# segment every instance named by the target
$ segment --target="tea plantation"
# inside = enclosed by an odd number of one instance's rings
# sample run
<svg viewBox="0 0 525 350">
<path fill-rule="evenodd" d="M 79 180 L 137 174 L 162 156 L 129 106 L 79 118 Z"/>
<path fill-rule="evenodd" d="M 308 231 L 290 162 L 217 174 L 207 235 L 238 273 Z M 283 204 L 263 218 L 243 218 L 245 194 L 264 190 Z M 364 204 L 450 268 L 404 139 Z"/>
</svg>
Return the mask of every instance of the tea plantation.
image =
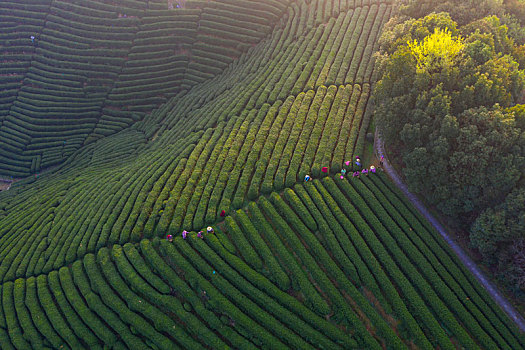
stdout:
<svg viewBox="0 0 525 350">
<path fill-rule="evenodd" d="M 364 154 L 372 115 L 375 53 L 382 28 L 392 14 L 392 3 L 379 0 L 189 0 L 185 1 L 85 0 L 8 0 L 0 2 L 0 175 L 7 180 L 17 180 L 8 191 L 0 192 L 0 349 L 228 349 L 408 349 L 516 349 L 525 348 L 525 338 L 429 224 L 381 171 L 359 179 L 334 177 L 346 161 Z M 196 237 L 210 225 L 216 232 Z M 303 182 L 307 173 L 315 180 Z M 172 233 L 173 243 L 164 239 Z"/>
</svg>

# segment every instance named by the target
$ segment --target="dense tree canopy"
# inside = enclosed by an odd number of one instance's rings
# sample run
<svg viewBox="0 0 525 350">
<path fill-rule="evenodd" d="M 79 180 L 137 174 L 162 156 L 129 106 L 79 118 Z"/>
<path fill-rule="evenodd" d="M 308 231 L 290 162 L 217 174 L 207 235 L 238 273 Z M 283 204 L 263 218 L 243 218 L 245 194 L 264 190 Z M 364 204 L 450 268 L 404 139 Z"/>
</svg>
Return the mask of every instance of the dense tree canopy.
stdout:
<svg viewBox="0 0 525 350">
<path fill-rule="evenodd" d="M 472 242 L 480 251 L 487 261 L 498 266 L 503 278 L 507 277 L 513 284 L 516 288 L 525 289 L 525 189 L 522 185 L 522 187 L 511 192 L 507 197 L 505 202 L 495 208 L 490 208 L 481 214 L 473 224 L 471 238 Z M 508 249 L 500 249 L 505 246 Z"/>
<path fill-rule="evenodd" d="M 421 194 L 443 213 L 471 231 L 471 244 L 480 250 L 487 262 L 499 267 L 499 271 L 516 287 L 525 288 L 525 283 L 518 265 L 505 266 L 519 261 L 523 255 L 524 207 L 523 201 L 525 192 L 525 108 L 522 104 L 525 81 L 523 47 L 513 38 L 508 28 L 495 14 L 499 8 L 496 1 L 483 1 L 478 9 L 487 17 L 467 17 L 461 7 L 453 8 L 454 1 L 431 3 L 435 8 L 452 12 L 432 13 L 420 18 L 410 18 L 407 14 L 416 17 L 424 13 L 423 7 L 411 7 L 412 1 L 402 1 L 401 16 L 395 17 L 388 25 L 381 42 L 382 48 L 378 62 L 380 78 L 376 88 L 378 103 L 377 119 L 387 144 L 398 156 L 408 183 L 412 190 Z"/>
<path fill-rule="evenodd" d="M 435 12 L 435 13 L 444 12 L 449 13 L 455 22 L 462 26 L 471 22 L 489 15 L 497 15 L 501 17 L 505 11 L 503 0 L 400 0 L 400 14 L 415 18 L 421 18 L 430 13 Z"/>
</svg>

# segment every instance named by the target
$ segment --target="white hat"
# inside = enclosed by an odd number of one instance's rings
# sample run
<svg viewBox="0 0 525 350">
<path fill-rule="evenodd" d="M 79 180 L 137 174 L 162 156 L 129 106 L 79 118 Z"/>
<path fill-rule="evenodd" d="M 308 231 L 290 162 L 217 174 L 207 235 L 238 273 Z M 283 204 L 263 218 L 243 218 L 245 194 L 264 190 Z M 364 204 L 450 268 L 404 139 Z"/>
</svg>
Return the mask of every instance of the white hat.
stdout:
<svg viewBox="0 0 525 350">
<path fill-rule="evenodd" d="M 213 228 L 211 227 L 207 227 L 207 232 L 212 232 L 213 230 Z"/>
</svg>

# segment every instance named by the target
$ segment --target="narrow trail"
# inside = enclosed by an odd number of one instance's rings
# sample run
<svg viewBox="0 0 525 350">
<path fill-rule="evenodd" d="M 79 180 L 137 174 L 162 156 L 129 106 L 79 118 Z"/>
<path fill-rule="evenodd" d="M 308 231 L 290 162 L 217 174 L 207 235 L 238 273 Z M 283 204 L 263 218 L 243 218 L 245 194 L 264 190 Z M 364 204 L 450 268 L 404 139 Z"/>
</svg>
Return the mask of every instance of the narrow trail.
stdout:
<svg viewBox="0 0 525 350">
<path fill-rule="evenodd" d="M 376 130 L 374 145 L 374 153 L 384 155 L 384 169 L 396 185 L 408 198 L 424 217 L 431 223 L 453 250 L 462 262 L 477 279 L 488 292 L 496 303 L 500 306 L 517 325 L 521 332 L 525 332 L 525 320 L 521 314 L 507 301 L 492 283 L 488 280 L 477 266 L 456 242 L 455 242 L 438 221 L 425 207 L 419 199 L 414 194 L 410 192 L 407 186 L 396 171 L 390 164 L 386 155 L 383 142 L 380 133 Z"/>
</svg>

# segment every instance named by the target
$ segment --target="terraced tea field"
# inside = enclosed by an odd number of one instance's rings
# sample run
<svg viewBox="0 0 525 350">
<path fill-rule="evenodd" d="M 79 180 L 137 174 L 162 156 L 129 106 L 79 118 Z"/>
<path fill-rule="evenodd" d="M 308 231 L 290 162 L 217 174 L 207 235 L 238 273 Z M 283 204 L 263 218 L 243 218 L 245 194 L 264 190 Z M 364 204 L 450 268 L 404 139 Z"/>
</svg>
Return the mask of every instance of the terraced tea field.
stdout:
<svg viewBox="0 0 525 350">
<path fill-rule="evenodd" d="M 182 90 L 187 89 L 220 73 L 237 57 L 268 34 L 276 20 L 284 13 L 289 1 L 224 1 L 218 2 L 188 1 L 185 8 L 169 10 L 165 1 L 144 1 L 126 0 L 113 4 L 103 1 L 69 1 L 39 0 L 35 1 L 3 1 L 0 5 L 1 27 L 0 42 L 2 53 L 0 79 L 2 90 L 0 97 L 0 143 L 2 150 L 0 161 L 0 173 L 15 176 L 24 176 L 63 161 L 84 144 L 126 128 Z"/>
<path fill-rule="evenodd" d="M 238 348 L 299 349 L 461 348 L 524 349 L 525 338 L 436 233 L 382 172 L 358 179 L 327 176 L 320 169 L 326 166 L 333 175 L 349 160 L 365 153 L 365 137 L 370 125 L 375 53 L 382 27 L 393 13 L 388 1 L 304 0 L 290 1 L 186 0 L 181 8 L 168 8 L 174 2 L 121 0 L 114 2 L 41 0 L 29 2 L 7 1 L 0 3 L 0 87 L 0 175 L 24 177 L 0 194 L 0 348 L 5 349 L 47 348 L 214 349 Z M 216 230 L 200 239 L 196 235 L 210 225 Z M 316 180 L 304 184 L 306 173 Z M 185 240 L 180 234 L 183 230 L 191 231 Z M 167 234 L 175 235 L 172 243 L 165 239 Z"/>
</svg>

